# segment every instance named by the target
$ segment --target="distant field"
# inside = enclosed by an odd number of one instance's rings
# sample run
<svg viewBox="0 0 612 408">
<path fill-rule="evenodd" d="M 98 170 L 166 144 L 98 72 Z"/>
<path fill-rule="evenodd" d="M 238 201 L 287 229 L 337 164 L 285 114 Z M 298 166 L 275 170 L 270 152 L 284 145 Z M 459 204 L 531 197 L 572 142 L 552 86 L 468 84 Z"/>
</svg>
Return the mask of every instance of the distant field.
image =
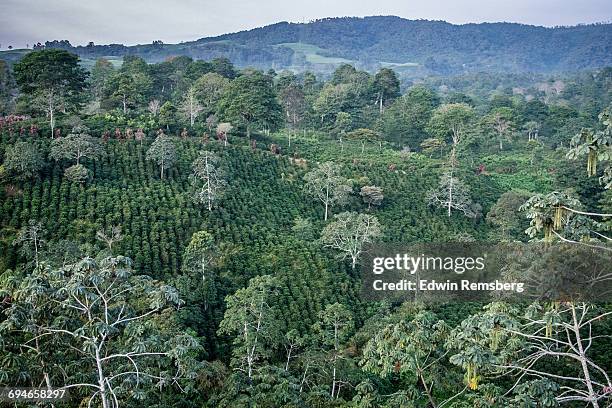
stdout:
<svg viewBox="0 0 612 408">
<path fill-rule="evenodd" d="M 412 67 L 416 67 L 420 65 L 420 64 L 412 62 L 399 63 L 389 62 L 382 62 L 381 60 L 380 64 L 385 67 L 395 68 Z"/>
<path fill-rule="evenodd" d="M 12 64 L 15 63 L 28 53 L 32 51 L 31 49 L 16 49 L 10 50 L 0 51 L 0 60 L 4 60 Z M 102 56 L 104 57 L 92 58 L 85 58 L 81 57 L 81 64 L 85 69 L 90 70 L 94 66 L 97 59 L 100 58 L 106 58 L 116 69 L 122 65 L 122 57 L 114 56 Z"/>
<path fill-rule="evenodd" d="M 122 64 L 122 57 L 114 56 L 101 56 L 103 57 L 93 58 L 81 58 L 81 64 L 85 69 L 90 70 L 94 66 L 97 59 L 102 58 L 106 59 L 112 64 L 114 68 L 119 68 Z"/>
<path fill-rule="evenodd" d="M 276 47 L 284 47 L 292 49 L 294 52 L 303 54 L 305 57 L 307 62 L 315 64 L 331 64 L 352 63 L 355 61 L 347 59 L 338 57 L 329 57 L 321 54 L 325 54 L 325 50 L 319 47 L 312 44 L 304 43 L 283 43 L 273 46 Z"/>
<path fill-rule="evenodd" d="M 26 49 L 12 49 L 14 50 L 10 50 L 0 51 L 0 60 L 2 60 L 6 61 L 11 64 L 16 62 L 20 59 L 26 54 L 32 50 Z"/>
</svg>

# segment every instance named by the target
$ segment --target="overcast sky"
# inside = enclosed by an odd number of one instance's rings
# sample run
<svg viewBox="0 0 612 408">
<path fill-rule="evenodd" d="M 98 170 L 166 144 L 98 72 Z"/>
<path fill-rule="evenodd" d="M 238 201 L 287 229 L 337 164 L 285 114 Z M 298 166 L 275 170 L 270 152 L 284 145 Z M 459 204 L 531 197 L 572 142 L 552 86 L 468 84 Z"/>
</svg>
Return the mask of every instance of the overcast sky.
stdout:
<svg viewBox="0 0 612 408">
<path fill-rule="evenodd" d="M 0 0 L 0 43 L 3 50 L 10 44 L 17 48 L 40 41 L 56 39 L 68 39 L 73 45 L 84 44 L 91 40 L 98 44 L 119 43 L 128 44 L 147 43 L 159 39 L 167 43 L 174 43 L 257 27 L 281 21 L 303 22 L 318 18 L 340 16 L 395 15 L 411 19 L 426 19 L 445 20 L 453 23 L 506 21 L 548 26 L 608 21 L 612 20 L 612 0 L 366 0 L 219 0 L 215 1 L 205 0 Z"/>
</svg>

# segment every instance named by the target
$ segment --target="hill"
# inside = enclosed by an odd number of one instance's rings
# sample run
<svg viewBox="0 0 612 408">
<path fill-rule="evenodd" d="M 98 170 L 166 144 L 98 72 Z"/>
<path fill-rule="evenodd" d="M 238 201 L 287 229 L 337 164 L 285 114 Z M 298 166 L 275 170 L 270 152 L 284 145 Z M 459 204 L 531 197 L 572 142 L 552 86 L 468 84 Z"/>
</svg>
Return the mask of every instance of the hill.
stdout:
<svg viewBox="0 0 612 408">
<path fill-rule="evenodd" d="M 540 72 L 544 73 L 570 71 L 608 66 L 612 64 L 612 24 L 600 24 L 550 28 L 512 23 L 488 23 L 455 25 L 443 21 L 409 20 L 393 16 L 375 16 L 362 18 L 348 17 L 322 19 L 303 24 L 283 22 L 249 30 L 177 44 L 153 44 L 126 46 L 119 44 L 70 47 L 66 41 L 47 43 L 47 46 L 69 48 L 85 59 L 107 56 L 140 55 L 149 62 L 160 62 L 172 56 L 185 55 L 197 59 L 228 58 L 238 66 L 253 66 L 258 68 L 291 69 L 296 71 L 311 70 L 319 72 L 329 72 L 342 62 L 350 62 L 363 69 L 374 70 L 383 66 L 389 66 L 402 72 L 403 76 L 416 77 L 428 75 L 450 75 L 473 72 Z M 0 58 L 12 60 L 20 57 L 21 52 L 0 53 Z"/>
</svg>

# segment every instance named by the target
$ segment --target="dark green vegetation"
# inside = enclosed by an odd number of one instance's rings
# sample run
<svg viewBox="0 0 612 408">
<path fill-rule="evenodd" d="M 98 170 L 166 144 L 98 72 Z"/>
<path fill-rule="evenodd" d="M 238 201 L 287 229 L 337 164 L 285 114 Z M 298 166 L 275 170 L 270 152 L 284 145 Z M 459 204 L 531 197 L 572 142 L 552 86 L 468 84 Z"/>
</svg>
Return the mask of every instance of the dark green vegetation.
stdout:
<svg viewBox="0 0 612 408">
<path fill-rule="evenodd" d="M 159 42 L 145 45 L 125 46 L 120 44 L 79 46 L 74 48 L 66 41 L 50 41 L 47 46 L 69 49 L 87 60 L 110 56 L 139 55 L 149 62 L 160 62 L 169 57 L 183 55 L 198 59 L 209 60 L 218 57 L 227 57 L 238 66 L 255 66 L 262 69 L 275 68 L 288 68 L 302 71 L 307 69 L 328 72 L 341 63 L 354 63 L 371 71 L 385 66 L 396 69 L 408 77 L 423 76 L 427 74 L 447 75 L 474 72 L 559 72 L 608 66 L 612 64 L 612 31 L 609 24 L 549 28 L 509 23 L 491 23 L 455 25 L 441 21 L 409 20 L 391 16 L 377 16 L 362 18 L 329 18 L 301 24 L 283 22 L 251 30 L 176 44 L 163 44 Z M 20 49 L 0 54 L 0 58 L 15 60 L 22 55 Z"/>
<path fill-rule="evenodd" d="M 383 68 L 373 75 L 343 64 L 325 82 L 308 72 L 299 74 L 238 70 L 227 60 L 195 61 L 183 56 L 153 65 L 129 55 L 118 69 L 106 59 L 97 60 L 85 82 L 77 60 L 65 51 L 48 50 L 31 53 L 11 70 L 0 70 L 2 113 L 0 128 L 0 385 L 71 387 L 72 400 L 55 406 L 240 407 L 501 407 L 610 406 L 610 307 L 583 303 L 512 305 L 506 303 L 429 305 L 366 302 L 360 296 L 359 252 L 349 244 L 359 239 L 385 243 L 564 240 L 605 251 L 610 219 L 611 69 L 554 78 L 554 91 L 526 86 L 513 92 L 515 76 L 500 84 L 497 78 L 449 79 L 445 91 L 434 80 L 401 90 L 396 72 Z M 522 273 L 522 265 L 511 265 L 510 273 Z M 53 105 L 36 103 L 44 94 Z M 375 227 L 363 234 L 364 223 Z"/>
</svg>

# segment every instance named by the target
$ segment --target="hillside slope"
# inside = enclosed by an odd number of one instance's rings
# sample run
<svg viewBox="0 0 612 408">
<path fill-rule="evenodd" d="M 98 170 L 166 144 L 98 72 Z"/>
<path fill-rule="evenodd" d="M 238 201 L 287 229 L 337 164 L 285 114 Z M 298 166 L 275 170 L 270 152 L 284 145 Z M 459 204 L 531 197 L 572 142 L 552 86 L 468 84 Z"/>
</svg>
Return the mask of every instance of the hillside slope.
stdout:
<svg viewBox="0 0 612 408">
<path fill-rule="evenodd" d="M 304 24 L 283 22 L 250 30 L 176 44 L 153 44 L 126 46 L 119 44 L 69 47 L 86 59 L 108 56 L 120 57 L 127 54 L 140 55 L 150 62 L 158 62 L 173 56 L 186 55 L 196 59 L 208 59 L 226 57 L 239 66 L 328 72 L 342 62 L 350 62 L 364 69 L 375 70 L 382 66 L 390 66 L 407 76 L 448 75 L 470 72 L 559 72 L 612 66 L 612 24 L 602 24 L 550 28 L 510 23 L 490 23 L 455 25 L 443 21 L 409 20 L 392 16 L 375 16 L 362 18 L 347 17 L 323 19 Z M 14 52 L 0 52 L 0 59 L 14 60 L 23 54 Z M 66 42 L 54 42 L 47 46 L 66 48 Z"/>
<path fill-rule="evenodd" d="M 286 43 L 303 43 L 315 45 L 323 49 L 327 55 L 358 61 L 363 64 L 386 62 L 397 64 L 418 63 L 434 70 L 444 69 L 453 71 L 474 70 L 546 71 L 557 70 L 570 70 L 609 65 L 612 61 L 612 25 L 608 24 L 568 27 L 549 28 L 509 23 L 493 23 L 454 25 L 442 21 L 408 20 L 392 16 L 359 18 L 331 18 L 304 24 L 280 23 L 252 30 L 199 40 L 192 44 L 211 44 L 221 41 L 229 41 L 248 48 L 258 46 Z"/>
</svg>

